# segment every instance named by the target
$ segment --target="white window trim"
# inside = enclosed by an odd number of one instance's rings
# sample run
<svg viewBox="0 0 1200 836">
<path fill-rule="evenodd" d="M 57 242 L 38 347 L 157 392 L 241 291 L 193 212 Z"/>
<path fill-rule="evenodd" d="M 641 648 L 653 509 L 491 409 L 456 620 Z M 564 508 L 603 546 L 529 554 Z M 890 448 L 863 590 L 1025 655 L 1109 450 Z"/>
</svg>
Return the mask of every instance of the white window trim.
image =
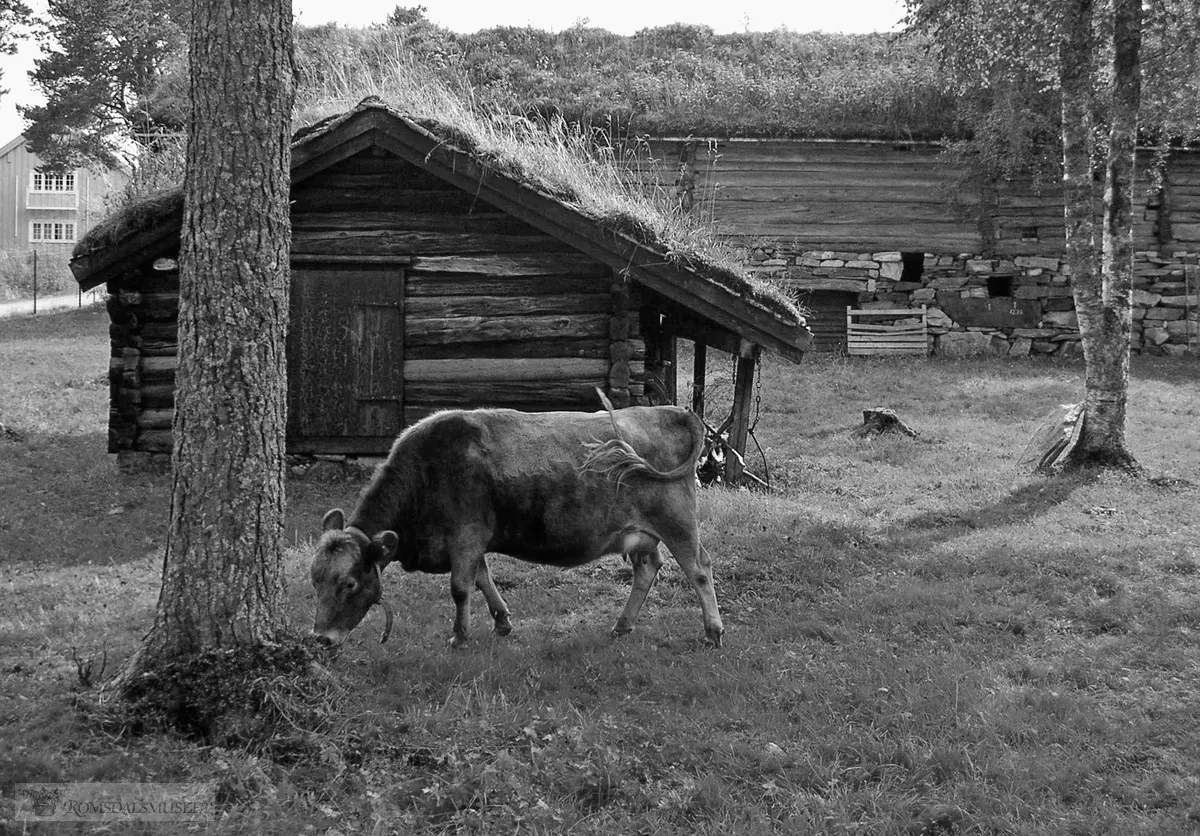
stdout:
<svg viewBox="0 0 1200 836">
<path fill-rule="evenodd" d="M 29 220 L 28 239 L 30 243 L 51 244 L 62 244 L 75 243 L 78 230 L 76 222 L 72 221 L 42 220 Z M 41 224 L 43 232 L 48 225 L 52 235 L 54 223 L 64 226 L 64 237 L 60 239 L 51 238 L 34 238 L 34 224 Z M 67 236 L 67 227 L 71 227 Z"/>
<path fill-rule="evenodd" d="M 58 173 L 46 173 L 35 170 L 30 172 L 29 185 L 29 192 L 40 194 L 78 194 L 79 175 L 78 171 Z M 72 188 L 53 189 L 37 188 L 37 177 L 42 177 L 44 186 L 46 178 L 54 178 L 56 181 L 60 179 L 66 186 L 66 179 L 69 175 Z"/>
</svg>

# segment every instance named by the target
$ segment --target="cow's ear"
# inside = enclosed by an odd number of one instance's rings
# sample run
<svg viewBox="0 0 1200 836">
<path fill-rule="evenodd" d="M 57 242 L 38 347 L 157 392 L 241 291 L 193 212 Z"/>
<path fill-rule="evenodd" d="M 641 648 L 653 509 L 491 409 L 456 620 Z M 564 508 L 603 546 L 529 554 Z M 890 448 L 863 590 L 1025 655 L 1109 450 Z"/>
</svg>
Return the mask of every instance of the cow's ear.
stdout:
<svg viewBox="0 0 1200 836">
<path fill-rule="evenodd" d="M 324 516 L 322 526 L 322 531 L 339 530 L 344 529 L 344 515 L 342 510 L 336 508 L 331 510 Z"/>
<path fill-rule="evenodd" d="M 387 530 L 382 532 L 374 538 L 375 542 L 379 545 L 379 554 L 378 563 L 381 569 L 397 557 L 398 544 L 398 537 L 393 531 Z"/>
</svg>

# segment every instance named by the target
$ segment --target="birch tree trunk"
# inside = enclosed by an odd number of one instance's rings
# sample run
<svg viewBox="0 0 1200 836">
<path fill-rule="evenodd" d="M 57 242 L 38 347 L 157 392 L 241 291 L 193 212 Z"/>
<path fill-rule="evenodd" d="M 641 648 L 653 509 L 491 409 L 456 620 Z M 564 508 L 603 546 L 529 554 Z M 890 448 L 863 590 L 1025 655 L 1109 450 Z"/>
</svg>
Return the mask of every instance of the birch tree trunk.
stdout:
<svg viewBox="0 0 1200 836">
<path fill-rule="evenodd" d="M 1115 26 L 1114 93 L 1110 109 L 1110 140 L 1105 176 L 1105 199 L 1102 257 L 1097 258 L 1093 164 L 1093 56 L 1097 45 L 1092 26 L 1093 0 L 1068 0 L 1064 9 L 1064 29 L 1059 58 L 1062 104 L 1066 254 L 1086 366 L 1083 424 L 1079 439 L 1067 462 L 1073 466 L 1092 464 L 1135 470 L 1139 466 L 1126 445 L 1125 435 L 1132 315 L 1132 190 L 1140 80 L 1138 57 L 1141 24 L 1139 0 L 1114 0 Z"/>
<path fill-rule="evenodd" d="M 160 597 L 153 627 L 117 682 L 119 688 L 141 672 L 206 649 L 270 643 L 281 620 L 286 403 L 285 352 L 289 289 L 290 120 L 293 100 L 291 0 L 194 0 L 190 48 L 191 108 L 180 265 L 179 368 L 176 376 L 172 501 Z"/>
</svg>

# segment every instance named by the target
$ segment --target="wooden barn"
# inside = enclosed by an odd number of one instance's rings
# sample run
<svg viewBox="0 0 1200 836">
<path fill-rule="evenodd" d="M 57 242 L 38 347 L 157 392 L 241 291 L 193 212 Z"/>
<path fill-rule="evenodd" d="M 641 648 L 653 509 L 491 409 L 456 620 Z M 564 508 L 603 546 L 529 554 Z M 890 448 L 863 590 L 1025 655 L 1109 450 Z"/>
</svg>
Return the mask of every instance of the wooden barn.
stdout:
<svg viewBox="0 0 1200 836">
<path fill-rule="evenodd" d="M 598 386 L 619 406 L 674 399 L 676 339 L 696 342 L 696 372 L 702 374 L 707 345 L 739 357 L 731 444 L 744 451 L 749 393 L 756 360 L 763 348 L 797 361 L 812 338 L 800 313 L 786 297 L 730 268 L 683 263 L 589 216 L 565 200 L 463 149 L 468 142 L 412 120 L 373 98 L 297 133 L 292 148 L 292 287 L 288 350 L 288 451 L 295 454 L 379 455 L 385 453 L 400 430 L 434 411 L 451 407 L 503 406 L 526 410 L 596 410 Z M 130 464 L 171 451 L 179 289 L 177 268 L 183 200 L 175 192 L 129 207 L 80 242 L 71 266 L 83 290 L 106 285 L 111 325 L 109 450 Z"/>
</svg>

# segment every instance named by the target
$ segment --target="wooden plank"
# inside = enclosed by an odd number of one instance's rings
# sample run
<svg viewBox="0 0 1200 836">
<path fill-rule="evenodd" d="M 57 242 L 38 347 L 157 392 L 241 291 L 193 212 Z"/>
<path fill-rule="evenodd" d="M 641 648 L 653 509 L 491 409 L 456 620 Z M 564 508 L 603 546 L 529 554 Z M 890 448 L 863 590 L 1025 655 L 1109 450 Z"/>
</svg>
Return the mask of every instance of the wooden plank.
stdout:
<svg viewBox="0 0 1200 836">
<path fill-rule="evenodd" d="M 697 191 L 696 203 L 715 201 L 718 212 L 728 203 L 741 202 L 760 204 L 785 204 L 793 202 L 818 206 L 826 204 L 852 204 L 876 207 L 888 203 L 884 211 L 895 212 L 905 206 L 918 205 L 925 207 L 942 206 L 944 213 L 949 211 L 948 202 L 939 187 L 927 186 L 923 192 L 915 194 L 909 189 L 879 189 L 870 185 L 813 184 L 802 179 L 781 178 L 776 183 L 757 186 L 723 182 L 711 185 L 702 193 Z M 978 194 L 969 192 L 955 195 L 955 203 L 964 206 L 977 206 L 981 200 Z"/>
<path fill-rule="evenodd" d="M 470 408 L 514 408 L 524 412 L 540 412 L 563 411 L 586 413 L 598 413 L 598 403 L 594 388 L 592 389 L 589 398 L 580 400 L 550 401 L 534 401 L 511 404 L 492 404 L 486 407 L 467 407 Z M 447 403 L 428 403 L 410 404 L 405 409 L 404 418 L 406 426 L 410 426 L 435 413 L 451 409 L 464 409 L 463 405 Z"/>
<path fill-rule="evenodd" d="M 413 260 L 411 256 L 395 254 L 387 255 L 362 255 L 302 254 L 292 253 L 290 257 L 291 264 L 303 269 L 310 266 L 329 265 L 358 265 L 391 266 L 401 267 L 410 264 Z"/>
<path fill-rule="evenodd" d="M 293 144 L 291 151 L 291 168 L 303 170 L 319 157 L 327 154 L 376 128 L 374 113 L 362 112 L 351 116 L 333 129 L 319 135 L 305 137 Z"/>
<path fill-rule="evenodd" d="M 297 213 L 292 222 L 293 232 L 354 230 L 361 231 L 397 230 L 414 231 L 431 231 L 512 234 L 539 234 L 526 223 L 499 212 L 460 214 L 445 214 L 426 210 L 421 212 L 382 211 L 378 212 L 344 211 Z"/>
<path fill-rule="evenodd" d="M 585 294 L 526 296 L 471 296 L 417 297 L 408 299 L 407 311 L 410 317 L 435 319 L 477 316 L 530 316 L 556 314 L 608 313 L 612 303 L 609 292 Z"/>
<path fill-rule="evenodd" d="M 608 359 L 552 358 L 516 358 L 512 359 L 472 358 L 468 359 L 438 359 L 406 360 L 403 366 L 404 377 L 407 384 L 439 382 L 469 382 L 478 383 L 495 382 L 501 384 L 512 381 L 526 381 L 541 382 L 590 378 L 606 378 L 611 364 Z"/>
<path fill-rule="evenodd" d="M 414 259 L 409 275 L 411 283 L 416 283 L 424 273 L 445 274 L 472 274 L 499 277 L 559 276 L 566 277 L 609 277 L 612 273 L 611 267 L 587 255 L 569 251 L 535 255 L 516 253 L 501 250 L 490 254 L 466 256 L 421 256 Z"/>
<path fill-rule="evenodd" d="M 310 181 L 292 191 L 292 217 L 297 218 L 309 213 L 319 213 L 335 211 L 354 212 L 419 211 L 423 210 L 442 214 L 470 212 L 480 204 L 472 195 L 458 189 L 444 188 L 437 191 L 407 188 L 361 189 L 317 186 Z"/>
<path fill-rule="evenodd" d="M 547 253 L 563 251 L 567 246 L 551 236 L 542 234 L 528 235 L 512 235 L 481 233 L 450 233 L 397 230 L 356 230 L 322 231 L 300 230 L 293 235 L 292 253 L 345 254 L 427 254 L 436 255 L 441 254 L 502 251 Z"/>
<path fill-rule="evenodd" d="M 608 379 L 606 375 L 570 380 L 532 381 L 410 381 L 406 388 L 406 401 L 411 407 L 426 403 L 462 407 L 487 406 L 508 406 L 524 409 L 527 405 L 557 403 L 596 403 L 595 387 L 605 387 Z"/>
<path fill-rule="evenodd" d="M 575 339 L 539 339 L 516 341 L 449 343 L 438 345 L 406 345 L 405 354 L 407 359 L 462 359 L 482 357 L 499 359 L 508 358 L 574 358 L 608 359 L 610 355 L 610 342 L 606 336 Z M 642 347 L 637 359 L 644 358 L 644 347 Z"/>
<path fill-rule="evenodd" d="M 325 142 L 326 150 L 311 156 L 302 152 L 302 160 L 298 163 L 293 159 L 290 177 L 290 181 L 293 187 L 325 169 L 335 165 L 374 146 L 374 141 L 370 133 L 363 133 L 344 140 L 341 144 L 330 146 Z"/>
<path fill-rule="evenodd" d="M 518 317 L 489 317 L 479 316 L 442 319 L 423 319 L 409 318 L 406 323 L 406 341 L 408 346 L 449 344 L 461 342 L 500 342 L 542 339 L 547 340 L 594 337 L 606 334 L 610 317 L 605 314 L 570 314 Z"/>
<path fill-rule="evenodd" d="M 409 274 L 405 292 L 410 298 L 468 296 L 554 296 L 566 294 L 586 295 L 604 291 L 611 280 L 607 274 L 599 277 L 582 275 L 569 276 L 552 274 L 524 276 L 488 276 L 466 273 L 432 274 L 414 272 Z"/>
<path fill-rule="evenodd" d="M 370 437 L 322 436 L 307 436 L 287 437 L 286 442 L 286 449 L 289 454 L 298 455 L 329 455 L 386 456 L 395 440 L 395 435 Z"/>
</svg>

